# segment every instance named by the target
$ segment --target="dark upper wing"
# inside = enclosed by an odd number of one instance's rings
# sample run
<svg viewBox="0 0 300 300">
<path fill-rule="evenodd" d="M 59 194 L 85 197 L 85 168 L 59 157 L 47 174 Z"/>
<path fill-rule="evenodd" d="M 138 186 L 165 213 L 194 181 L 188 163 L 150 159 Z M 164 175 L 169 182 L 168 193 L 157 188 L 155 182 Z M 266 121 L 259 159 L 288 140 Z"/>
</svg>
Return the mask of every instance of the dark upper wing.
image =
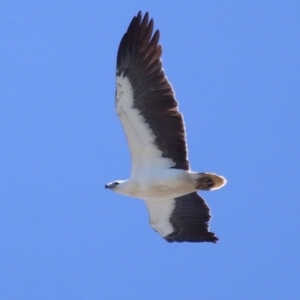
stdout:
<svg viewBox="0 0 300 300">
<path fill-rule="evenodd" d="M 173 232 L 168 235 L 164 237 L 168 242 L 182 242 L 186 241 L 191 242 L 211 242 L 216 243 L 218 239 L 213 232 L 209 232 L 209 227 L 208 223 L 211 217 L 209 208 L 202 197 L 195 192 L 181 197 L 175 198 L 175 207 L 170 217 L 170 222 L 173 227 Z"/>
<path fill-rule="evenodd" d="M 130 24 L 120 43 L 117 58 L 117 81 L 122 83 L 122 78 L 127 78 L 130 83 L 133 95 L 133 103 L 130 107 L 134 110 L 137 110 L 152 131 L 154 136 L 153 143 L 161 152 L 161 157 L 172 159 L 174 163 L 172 167 L 182 169 L 188 170 L 189 166 L 183 118 L 178 109 L 178 104 L 175 99 L 174 92 L 171 85 L 168 81 L 162 68 L 162 63 L 161 59 L 162 51 L 161 45 L 158 44 L 159 40 L 159 33 L 158 29 L 152 36 L 154 22 L 150 20 L 147 12 L 142 20 L 141 11 L 133 19 Z M 116 100 L 120 111 L 125 111 L 122 105 L 126 106 L 126 112 L 121 119 L 130 145 L 135 143 L 131 141 L 133 134 L 129 133 L 136 132 L 136 122 L 131 122 L 125 118 L 130 116 L 130 111 L 127 115 L 128 105 L 120 103 L 127 98 L 119 96 Z M 120 84 L 119 90 L 121 95 L 124 92 Z"/>
</svg>

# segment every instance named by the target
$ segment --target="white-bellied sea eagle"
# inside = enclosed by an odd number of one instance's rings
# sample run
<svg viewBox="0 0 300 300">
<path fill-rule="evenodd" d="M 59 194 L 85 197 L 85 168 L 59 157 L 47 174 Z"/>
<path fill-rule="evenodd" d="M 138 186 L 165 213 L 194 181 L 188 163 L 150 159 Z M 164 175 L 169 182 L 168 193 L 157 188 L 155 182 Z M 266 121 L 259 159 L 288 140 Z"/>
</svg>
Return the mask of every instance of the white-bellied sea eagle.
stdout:
<svg viewBox="0 0 300 300">
<path fill-rule="evenodd" d="M 117 56 L 116 85 L 116 97 L 115 102 L 116 110 L 125 131 L 130 150 L 132 162 L 131 176 L 128 180 L 116 181 L 108 184 L 104 187 L 121 194 L 141 199 L 146 203 L 149 213 L 151 226 L 156 231 L 168 242 L 217 242 L 218 238 L 209 230 L 210 210 L 202 197 L 197 194 L 197 190 L 213 190 L 218 189 L 225 185 L 226 181 L 224 177 L 211 173 L 192 172 L 188 161 L 185 128 L 182 114 L 180 113 L 173 89 L 167 78 L 163 69 L 161 60 L 162 48 L 159 42 L 159 30 L 153 31 L 154 23 L 147 13 L 143 16 L 140 11 L 132 20 L 120 43 Z"/>
</svg>

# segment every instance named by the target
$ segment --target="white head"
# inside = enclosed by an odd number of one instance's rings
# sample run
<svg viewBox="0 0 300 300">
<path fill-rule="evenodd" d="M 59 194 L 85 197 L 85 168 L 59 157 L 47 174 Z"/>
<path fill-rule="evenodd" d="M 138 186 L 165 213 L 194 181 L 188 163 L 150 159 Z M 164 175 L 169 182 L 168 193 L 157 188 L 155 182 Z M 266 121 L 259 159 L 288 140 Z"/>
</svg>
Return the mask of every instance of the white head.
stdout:
<svg viewBox="0 0 300 300">
<path fill-rule="evenodd" d="M 125 181 L 118 180 L 120 181 L 116 181 L 106 184 L 105 187 L 107 189 L 109 189 L 113 191 L 117 192 L 120 188 Z"/>
</svg>

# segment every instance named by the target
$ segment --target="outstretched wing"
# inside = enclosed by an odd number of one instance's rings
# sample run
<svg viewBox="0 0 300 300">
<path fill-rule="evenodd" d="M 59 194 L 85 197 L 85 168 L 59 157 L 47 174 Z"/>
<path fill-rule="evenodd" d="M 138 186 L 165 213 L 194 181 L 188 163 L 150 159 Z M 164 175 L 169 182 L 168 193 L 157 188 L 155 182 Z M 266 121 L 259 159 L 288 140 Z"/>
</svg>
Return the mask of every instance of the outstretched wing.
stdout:
<svg viewBox="0 0 300 300">
<path fill-rule="evenodd" d="M 147 12 L 142 20 L 141 11 L 133 19 L 130 24 L 120 43 L 117 59 L 117 79 L 116 102 L 116 109 L 124 128 L 130 149 L 132 161 L 132 172 L 147 168 L 176 168 L 189 170 L 189 164 L 187 156 L 187 151 L 184 122 L 182 115 L 179 111 L 177 102 L 171 85 L 165 75 L 162 65 L 161 57 L 162 53 L 162 47 L 158 44 L 159 40 L 159 33 L 158 29 L 152 36 L 154 23 L 152 19 L 150 20 Z"/>
<path fill-rule="evenodd" d="M 145 200 L 150 216 L 150 224 L 156 232 L 157 231 L 167 242 L 211 242 L 216 243 L 218 240 L 214 233 L 210 232 L 208 223 L 211 217 L 209 208 L 202 197 L 195 192 L 173 199 L 161 200 L 151 199 Z"/>
</svg>

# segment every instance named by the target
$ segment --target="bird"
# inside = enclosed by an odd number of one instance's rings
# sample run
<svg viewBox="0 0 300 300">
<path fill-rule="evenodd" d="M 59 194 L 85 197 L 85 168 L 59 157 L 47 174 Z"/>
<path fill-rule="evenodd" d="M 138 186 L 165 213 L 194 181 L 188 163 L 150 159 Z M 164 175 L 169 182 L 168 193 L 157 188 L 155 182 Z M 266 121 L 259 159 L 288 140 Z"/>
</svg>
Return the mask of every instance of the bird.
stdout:
<svg viewBox="0 0 300 300">
<path fill-rule="evenodd" d="M 105 188 L 123 195 L 143 200 L 147 206 L 151 227 L 157 232 L 168 242 L 209 242 L 216 243 L 219 239 L 214 233 L 209 231 L 209 222 L 211 218 L 210 210 L 204 199 L 198 194 L 198 190 L 216 190 L 226 185 L 226 178 L 213 173 L 197 172 L 191 171 L 188 156 L 185 125 L 183 117 L 179 110 L 174 91 L 165 74 L 162 63 L 162 47 L 159 42 L 160 34 L 159 29 L 154 32 L 154 22 L 147 11 L 144 15 L 140 11 L 133 18 L 119 45 L 117 56 L 115 108 L 124 130 L 130 150 L 132 166 L 129 180 L 118 180 L 106 184 Z"/>
</svg>

